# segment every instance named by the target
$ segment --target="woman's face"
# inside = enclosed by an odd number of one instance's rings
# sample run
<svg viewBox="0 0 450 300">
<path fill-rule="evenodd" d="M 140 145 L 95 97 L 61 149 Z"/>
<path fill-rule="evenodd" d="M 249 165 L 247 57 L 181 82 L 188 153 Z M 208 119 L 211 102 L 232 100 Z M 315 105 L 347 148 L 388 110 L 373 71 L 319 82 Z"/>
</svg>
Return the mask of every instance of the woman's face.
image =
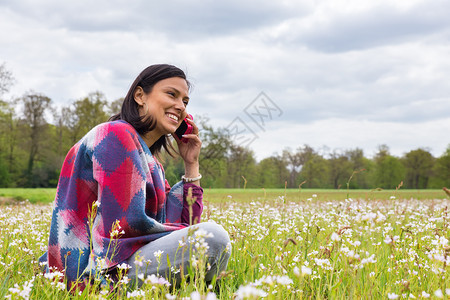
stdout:
<svg viewBox="0 0 450 300">
<path fill-rule="evenodd" d="M 141 88 L 136 90 L 135 95 L 135 100 L 140 105 L 140 115 L 149 114 L 157 124 L 155 128 L 151 133 L 157 138 L 163 135 L 175 132 L 187 114 L 185 109 L 189 101 L 188 93 L 189 89 L 185 79 L 178 77 L 167 78 L 156 83 L 150 93 L 146 94 L 144 92 Z"/>
</svg>

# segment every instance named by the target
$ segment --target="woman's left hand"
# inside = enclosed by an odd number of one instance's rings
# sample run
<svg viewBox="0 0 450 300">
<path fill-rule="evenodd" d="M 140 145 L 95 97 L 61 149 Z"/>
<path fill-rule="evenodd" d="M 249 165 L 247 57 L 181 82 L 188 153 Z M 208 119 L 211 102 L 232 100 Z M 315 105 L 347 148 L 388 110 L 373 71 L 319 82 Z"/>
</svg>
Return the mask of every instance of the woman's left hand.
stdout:
<svg viewBox="0 0 450 300">
<path fill-rule="evenodd" d="M 186 118 L 188 123 L 193 126 L 193 132 L 190 134 L 183 135 L 183 138 L 190 140 L 186 143 L 185 143 L 178 139 L 174 133 L 174 136 L 178 145 L 180 155 L 184 161 L 186 169 L 190 165 L 198 165 L 199 157 L 202 143 L 198 135 L 199 134 L 199 130 L 197 126 L 192 119 Z"/>
</svg>

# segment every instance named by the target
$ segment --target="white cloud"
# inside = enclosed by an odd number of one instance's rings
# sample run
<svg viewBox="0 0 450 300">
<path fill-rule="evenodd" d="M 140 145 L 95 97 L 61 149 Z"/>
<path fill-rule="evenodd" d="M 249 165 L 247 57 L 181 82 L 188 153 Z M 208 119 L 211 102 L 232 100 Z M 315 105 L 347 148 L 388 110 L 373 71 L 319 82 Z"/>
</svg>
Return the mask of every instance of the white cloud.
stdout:
<svg viewBox="0 0 450 300">
<path fill-rule="evenodd" d="M 379 144 L 386 144 L 398 155 L 418 147 L 430 147 L 439 156 L 448 143 L 450 100 L 450 87 L 447 83 L 450 73 L 449 38 L 450 22 L 445 14 L 449 8 L 446 1 L 356 1 L 338 0 L 297 2 L 293 1 L 232 1 L 225 3 L 209 1 L 172 1 L 155 4 L 147 1 L 82 1 L 72 2 L 17 0 L 5 0 L 0 5 L 0 30 L 1 58 L 18 80 L 8 97 L 19 96 L 29 89 L 48 95 L 60 105 L 85 96 L 91 91 L 102 90 L 110 101 L 124 96 L 135 77 L 146 66 L 156 63 L 171 63 L 183 68 L 194 85 L 188 110 L 193 114 L 209 116 L 215 126 L 226 126 L 236 117 L 245 117 L 243 110 L 262 90 L 282 109 L 283 114 L 263 136 L 273 138 L 268 146 L 261 136 L 252 146 L 259 158 L 287 145 L 294 148 L 305 143 L 315 147 L 326 145 L 332 149 L 340 147 L 362 147 L 370 156 Z"/>
<path fill-rule="evenodd" d="M 357 148 L 363 149 L 366 157 L 372 157 L 377 151 L 379 145 L 387 144 L 392 155 L 400 156 L 412 150 L 420 148 L 429 150 L 436 157 L 442 155 L 450 142 L 444 135 L 440 135 L 439 132 L 450 132 L 450 117 L 446 119 L 410 124 L 391 122 L 379 122 L 336 119 L 329 119 L 316 121 L 309 124 L 288 124 L 272 126 L 265 132 L 257 131 L 258 138 L 251 144 L 252 148 L 260 150 L 256 153 L 259 160 L 275 153 L 281 154 L 282 149 L 288 147 L 294 150 L 306 144 L 325 155 L 333 150 L 342 152 Z M 443 138 L 436 139 L 436 132 Z"/>
</svg>

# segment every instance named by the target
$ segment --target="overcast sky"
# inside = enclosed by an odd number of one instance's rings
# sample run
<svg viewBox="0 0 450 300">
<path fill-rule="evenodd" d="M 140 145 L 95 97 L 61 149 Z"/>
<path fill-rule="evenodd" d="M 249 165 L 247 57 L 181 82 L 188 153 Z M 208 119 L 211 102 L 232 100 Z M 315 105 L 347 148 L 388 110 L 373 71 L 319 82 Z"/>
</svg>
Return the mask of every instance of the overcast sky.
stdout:
<svg viewBox="0 0 450 300">
<path fill-rule="evenodd" d="M 230 128 L 237 142 L 250 147 L 260 160 L 288 147 L 293 150 L 305 144 L 321 151 L 327 146 L 329 151 L 362 148 L 366 156 L 371 157 L 382 143 L 388 145 L 392 154 L 398 156 L 420 147 L 430 150 L 434 156 L 442 155 L 450 141 L 450 1 L 444 0 L 355 0 L 215 1 L 211 0 L 125 1 L 121 0 L 83 1 L 29 0 L 1 0 L 0 5 L 0 60 L 14 75 L 16 83 L 5 97 L 17 97 L 30 90 L 48 95 L 54 103 L 62 105 L 86 96 L 89 92 L 100 91 L 111 101 L 124 96 L 135 77 L 146 66 L 157 63 L 175 64 L 184 70 L 194 86 L 190 96 L 189 113 L 206 117 L 213 126 Z"/>
</svg>

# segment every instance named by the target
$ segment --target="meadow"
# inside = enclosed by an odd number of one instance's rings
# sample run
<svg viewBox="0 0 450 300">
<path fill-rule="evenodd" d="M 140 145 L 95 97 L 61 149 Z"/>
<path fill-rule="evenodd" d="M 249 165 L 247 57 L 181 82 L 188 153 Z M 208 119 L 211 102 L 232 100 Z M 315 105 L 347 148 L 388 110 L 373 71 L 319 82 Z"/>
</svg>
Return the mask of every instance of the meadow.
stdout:
<svg viewBox="0 0 450 300">
<path fill-rule="evenodd" d="M 51 214 L 52 189 L 34 190 L 20 190 L 20 195 L 15 194 L 13 190 L 0 189 L 0 197 L 14 200 L 0 205 L 0 297 L 15 299 L 114 299 L 118 298 L 155 299 L 364 299 L 443 298 L 450 297 L 449 266 L 450 262 L 449 225 L 448 207 L 450 200 L 442 190 L 337 190 L 205 189 L 203 220 L 221 224 L 230 234 L 233 249 L 227 272 L 220 275 L 221 280 L 207 286 L 200 280 L 185 281 L 181 288 L 170 286 L 161 278 L 149 278 L 140 289 L 131 289 L 125 277 L 117 284 L 115 294 L 104 288 L 87 289 L 82 293 L 68 293 L 58 279 L 58 274 L 44 276 L 39 270 L 37 259 L 45 251 Z"/>
</svg>

